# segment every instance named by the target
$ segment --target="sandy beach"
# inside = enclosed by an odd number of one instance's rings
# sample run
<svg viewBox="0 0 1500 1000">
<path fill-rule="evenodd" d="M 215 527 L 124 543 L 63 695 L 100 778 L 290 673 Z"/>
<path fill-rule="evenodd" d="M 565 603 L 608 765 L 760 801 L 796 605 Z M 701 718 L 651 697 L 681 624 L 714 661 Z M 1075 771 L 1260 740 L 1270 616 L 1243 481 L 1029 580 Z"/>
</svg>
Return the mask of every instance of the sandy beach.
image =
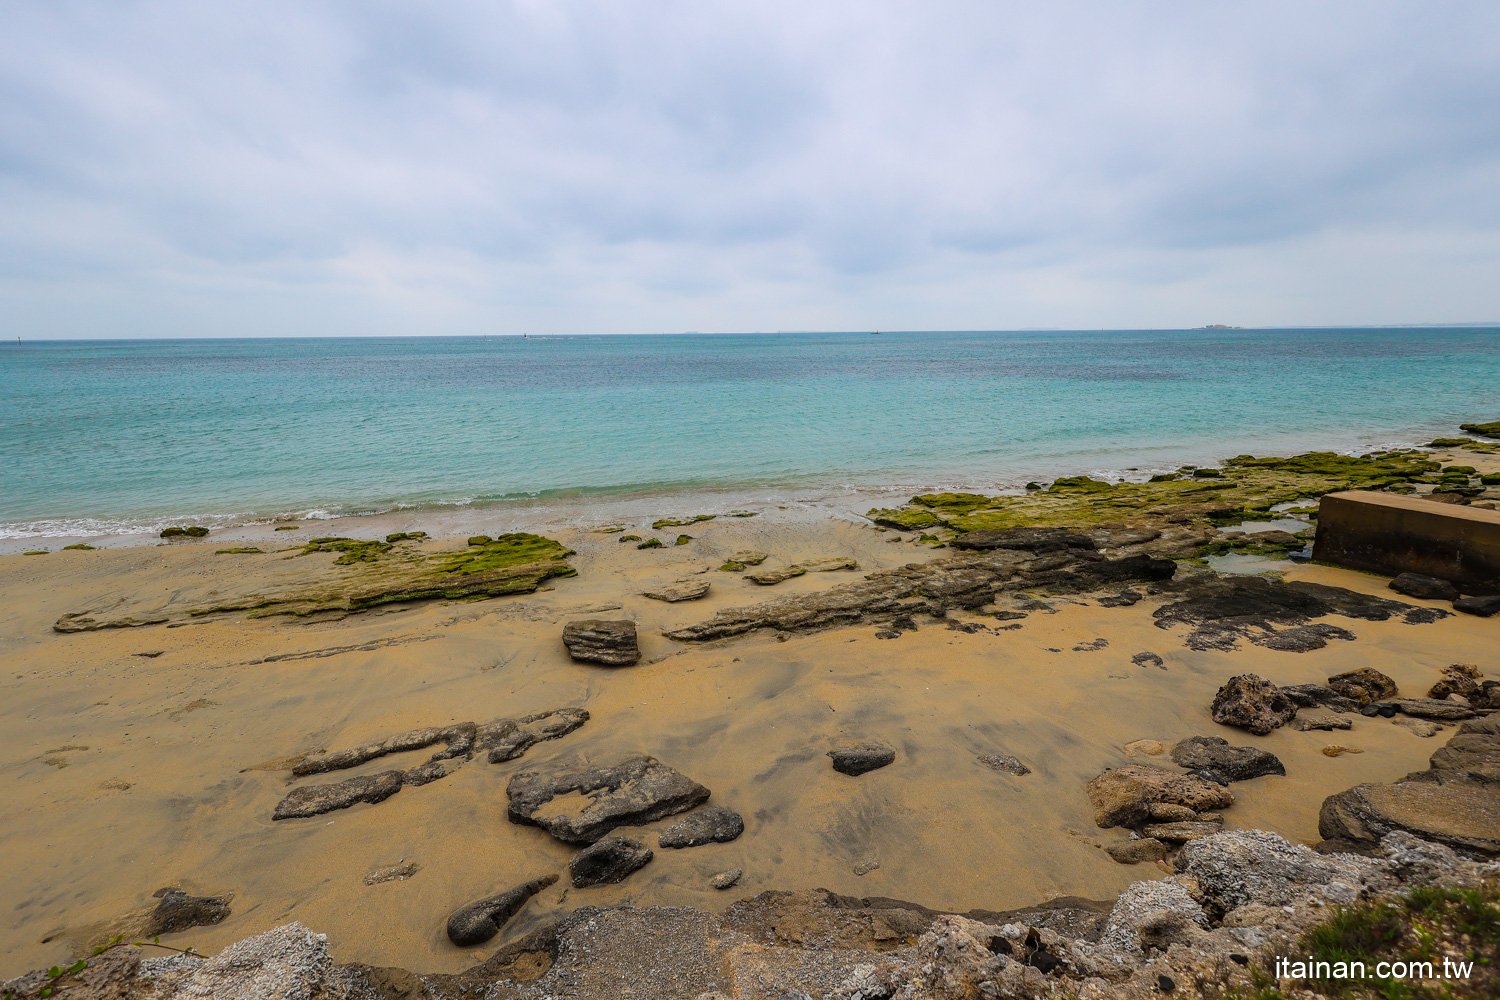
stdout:
<svg viewBox="0 0 1500 1000">
<path fill-rule="evenodd" d="M 827 888 L 842 894 L 899 898 L 946 910 L 1014 908 L 1064 894 L 1108 900 L 1154 867 L 1117 865 L 1103 849 L 1123 832 L 1096 829 L 1083 785 L 1105 768 L 1148 759 L 1126 751 L 1131 742 L 1213 734 L 1275 752 L 1288 774 L 1236 783 L 1226 828 L 1260 828 L 1312 845 L 1324 797 L 1365 781 L 1388 781 L 1423 767 L 1437 744 L 1388 719 L 1355 717 L 1350 732 L 1276 731 L 1259 739 L 1212 722 L 1208 704 L 1228 677 L 1251 672 L 1289 686 L 1368 666 L 1386 673 L 1406 692 L 1425 691 L 1449 663 L 1470 662 L 1496 677 L 1496 620 L 1456 614 L 1428 624 L 1338 619 L 1358 638 L 1299 653 L 1242 643 L 1234 651 L 1188 649 L 1182 628 L 1161 628 L 1151 614 L 1167 596 L 1106 608 L 1090 595 L 1058 595 L 1010 620 L 962 610 L 881 639 L 877 624 L 686 643 L 661 634 L 773 596 L 815 593 L 873 572 L 946 557 L 953 552 L 868 522 L 767 511 L 651 532 L 644 521 L 627 527 L 669 543 L 643 551 L 615 534 L 569 526 L 545 533 L 571 549 L 576 576 L 548 580 L 534 593 L 476 601 L 428 600 L 308 619 L 228 613 L 191 618 L 182 611 L 341 573 L 333 553 L 294 554 L 312 531 L 372 538 L 391 524 L 322 523 L 280 533 L 261 525 L 199 540 L 0 558 L 0 765 L 10 779 L 0 844 L 9 860 L 0 937 L 8 975 L 68 958 L 168 887 L 235 897 L 227 920 L 164 938 L 210 951 L 294 919 L 329 935 L 335 960 L 452 973 L 579 905 L 657 904 L 713 910 L 766 889 Z M 562 867 L 573 851 L 538 828 L 507 822 L 505 786 L 512 773 L 557 762 L 607 764 L 646 752 L 702 783 L 745 818 L 746 832 L 734 842 L 657 852 L 653 864 L 618 886 L 546 888 L 487 946 L 462 950 L 446 940 L 443 921 L 460 905 Z M 591 718 L 580 730 L 499 765 L 476 758 L 443 780 L 322 816 L 272 822 L 297 754 L 349 748 L 417 728 L 525 715 L 566 706 L 586 708 Z M 641 663 L 615 669 L 571 661 L 559 638 L 564 622 L 592 618 L 634 620 L 640 633 Z M 739 550 L 768 552 L 767 568 L 839 556 L 859 569 L 810 573 L 764 588 L 719 567 Z M 1385 578 L 1331 567 L 1274 563 L 1282 577 L 1392 598 Z M 854 779 L 832 771 L 826 751 L 868 739 L 894 747 L 897 764 Z M 470 531 L 499 535 L 518 526 L 470 513 L 457 533 L 434 518 L 414 554 L 460 549 Z M 53 622 L 79 612 L 167 617 L 163 624 L 59 634 Z M 641 593 L 680 580 L 708 580 L 707 597 L 673 605 Z M 419 764 L 430 750 L 375 760 L 339 777 Z M 977 757 L 1012 754 L 1032 770 L 1022 777 L 987 768 Z M 403 863 L 418 866 L 409 877 L 367 886 L 367 873 Z M 714 892 L 707 880 L 734 867 L 745 873 L 732 891 Z M 1158 654 L 1162 664 L 1132 662 L 1143 651 Z M 406 517 L 400 530 L 424 529 L 421 517 Z M 1329 743 L 1363 751 L 1328 757 Z"/>
</svg>

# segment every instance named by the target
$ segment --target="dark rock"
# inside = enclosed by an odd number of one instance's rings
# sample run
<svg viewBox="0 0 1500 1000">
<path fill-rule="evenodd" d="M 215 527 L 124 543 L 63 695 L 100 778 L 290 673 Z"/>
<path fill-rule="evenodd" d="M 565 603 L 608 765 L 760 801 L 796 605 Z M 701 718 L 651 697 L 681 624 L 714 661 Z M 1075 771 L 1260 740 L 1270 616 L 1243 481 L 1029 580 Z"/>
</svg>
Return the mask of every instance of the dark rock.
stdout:
<svg viewBox="0 0 1500 1000">
<path fill-rule="evenodd" d="M 724 806 L 711 805 L 692 813 L 660 834 L 657 842 L 661 848 L 682 848 L 734 841 L 744 832 L 744 822 L 740 814 Z"/>
<path fill-rule="evenodd" d="M 584 849 L 570 860 L 569 868 L 572 884 L 576 889 L 602 884 L 617 884 L 652 861 L 654 853 L 638 840 L 624 837 L 612 836 L 599 841 Z"/>
<path fill-rule="evenodd" d="M 1121 864 L 1133 865 L 1138 863 L 1165 860 L 1170 850 L 1165 843 L 1154 839 L 1135 839 L 1107 846 L 1106 850 L 1113 860 Z"/>
<path fill-rule="evenodd" d="M 1453 601 L 1452 605 L 1455 610 L 1480 617 L 1488 618 L 1500 613 L 1500 595 L 1466 597 Z"/>
<path fill-rule="evenodd" d="M 1297 706 L 1272 683 L 1254 674 L 1246 674 L 1233 677 L 1218 689 L 1211 706 L 1212 719 L 1217 723 L 1240 727 L 1258 735 L 1264 735 L 1290 722 L 1297 715 Z"/>
<path fill-rule="evenodd" d="M 1500 855 L 1500 794 L 1494 787 L 1470 782 L 1405 781 L 1396 783 L 1360 785 L 1325 799 L 1319 815 L 1319 832 L 1326 840 L 1338 839 L 1371 849 L 1392 830 L 1404 830 L 1424 840 L 1437 841 L 1473 858 Z"/>
<path fill-rule="evenodd" d="M 729 889 L 738 883 L 743 873 L 741 869 L 731 869 L 716 875 L 708 882 L 711 888 L 721 891 Z"/>
<path fill-rule="evenodd" d="M 507 785 L 508 816 L 512 822 L 541 826 L 555 837 L 566 842 L 585 843 L 596 841 L 618 826 L 642 824 L 690 810 L 708 800 L 711 791 L 650 756 L 636 754 L 611 767 L 591 767 L 545 773 L 532 771 L 515 774 Z M 538 815 L 552 799 L 579 792 L 569 812 Z"/>
<path fill-rule="evenodd" d="M 438 760 L 427 762 L 414 768 L 406 770 L 403 774 L 404 784 L 412 786 L 419 786 L 427 784 L 449 775 L 460 766 L 457 762 L 450 760 Z"/>
<path fill-rule="evenodd" d="M 1208 768 L 1198 768 L 1187 772 L 1188 774 L 1227 788 L 1230 783 L 1228 778 L 1216 771 Z"/>
<path fill-rule="evenodd" d="M 1428 698 L 1436 700 L 1446 699 L 1450 694 L 1457 694 L 1472 702 L 1474 696 L 1481 692 L 1480 681 L 1484 674 L 1473 664 L 1453 664 L 1443 669 L 1442 678 L 1428 691 Z"/>
<path fill-rule="evenodd" d="M 1339 712 L 1359 712 L 1361 703 L 1338 693 L 1326 685 L 1309 683 L 1299 685 L 1283 686 L 1279 689 L 1300 708 L 1315 707 L 1323 707 Z"/>
<path fill-rule="evenodd" d="M 193 927 L 217 924 L 230 915 L 230 905 L 233 895 L 199 897 L 190 895 L 176 887 L 163 887 L 152 894 L 160 900 L 150 913 L 142 935 L 148 937 L 180 931 Z"/>
<path fill-rule="evenodd" d="M 568 623 L 563 630 L 563 642 L 573 660 L 615 666 L 636 664 L 640 656 L 634 621 L 583 620 Z"/>
<path fill-rule="evenodd" d="M 1087 784 L 1086 789 L 1095 813 L 1095 823 L 1102 828 L 1119 826 L 1136 827 L 1152 819 L 1150 808 L 1153 803 L 1169 803 L 1188 807 L 1196 813 L 1231 806 L 1235 798 L 1228 789 L 1196 775 L 1184 775 L 1145 765 L 1128 765 L 1106 770 Z"/>
<path fill-rule="evenodd" d="M 1132 658 L 1132 662 L 1139 666 L 1155 666 L 1162 669 L 1165 669 L 1163 657 L 1153 652 L 1145 651 L 1135 654 Z"/>
<path fill-rule="evenodd" d="M 1360 710 L 1360 714 L 1366 717 L 1375 717 L 1392 718 L 1398 713 L 1399 709 L 1394 703 L 1384 702 L 1378 702 L 1363 706 Z"/>
<path fill-rule="evenodd" d="M 979 761 L 994 770 L 1009 773 L 1016 776 L 1023 776 L 1031 773 L 1031 769 L 1014 756 L 999 754 L 991 754 L 978 757 Z"/>
<path fill-rule="evenodd" d="M 1430 759 L 1431 768 L 1436 771 L 1446 771 L 1461 775 L 1466 779 L 1494 785 L 1500 795 L 1500 732 L 1476 730 L 1461 731 L 1450 738 L 1446 745 L 1435 752 Z"/>
<path fill-rule="evenodd" d="M 502 719 L 477 727 L 474 745 L 476 751 L 488 751 L 489 763 L 499 763 L 520 757 L 536 743 L 562 738 L 580 727 L 591 717 L 586 709 L 568 707 L 511 719 Z"/>
<path fill-rule="evenodd" d="M 496 895 L 479 900 L 454 911 L 447 923 L 447 936 L 456 946 L 467 947 L 484 943 L 494 937 L 505 923 L 532 897 L 558 880 L 557 874 L 548 874 Z"/>
<path fill-rule="evenodd" d="M 1389 585 L 1390 589 L 1405 596 L 1419 599 L 1452 601 L 1460 596 L 1459 591 L 1450 581 L 1411 572 L 1404 572 L 1392 579 Z"/>
<path fill-rule="evenodd" d="M 1328 677 L 1328 687 L 1337 693 L 1362 705 L 1391 698 L 1397 693 L 1397 686 L 1394 680 L 1387 675 L 1372 668 L 1366 667 Z"/>
<path fill-rule="evenodd" d="M 887 766 L 895 760 L 895 752 L 892 748 L 873 743 L 863 743 L 851 747 L 836 749 L 827 754 L 832 760 L 832 765 L 835 770 L 847 775 L 856 776 Z"/>
<path fill-rule="evenodd" d="M 1158 990 L 1163 993 L 1172 993 L 1176 988 L 1176 984 L 1174 980 L 1165 974 L 1159 974 L 1155 977 Z"/>
<path fill-rule="evenodd" d="M 1142 836 L 1164 842 L 1180 843 L 1213 835 L 1222 831 L 1222 820 L 1218 822 L 1188 821 L 1145 825 L 1141 830 Z"/>
<path fill-rule="evenodd" d="M 1075 549 L 1095 550 L 1096 544 L 1092 538 L 1079 532 L 1056 528 L 1034 528 L 1018 527 L 995 530 L 978 530 L 959 535 L 952 543 L 956 548 L 978 550 L 1011 549 L 1029 551 L 1035 553 L 1047 553 Z"/>
<path fill-rule="evenodd" d="M 272 820 L 308 817 L 351 806 L 358 803 L 378 803 L 398 792 L 404 783 L 404 773 L 398 769 L 373 775 L 355 777 L 336 783 L 308 786 L 295 789 L 280 801 L 273 812 Z"/>
<path fill-rule="evenodd" d="M 1126 589 L 1115 595 L 1100 598 L 1097 602 L 1100 606 L 1109 608 L 1134 606 L 1143 596 L 1138 592 Z"/>
<path fill-rule="evenodd" d="M 1250 747 L 1232 747 L 1223 738 L 1207 736 L 1194 736 L 1179 742 L 1171 751 L 1172 760 L 1180 766 L 1191 769 L 1200 768 L 1210 769 L 1232 781 L 1246 780 L 1265 775 L 1285 775 L 1285 767 L 1275 755 L 1263 750 Z"/>
<path fill-rule="evenodd" d="M 1456 720 L 1472 718 L 1477 714 L 1473 709 L 1466 705 L 1450 701 L 1440 701 L 1429 699 L 1397 699 L 1390 704 L 1404 714 L 1420 718 L 1447 720 Z"/>
</svg>

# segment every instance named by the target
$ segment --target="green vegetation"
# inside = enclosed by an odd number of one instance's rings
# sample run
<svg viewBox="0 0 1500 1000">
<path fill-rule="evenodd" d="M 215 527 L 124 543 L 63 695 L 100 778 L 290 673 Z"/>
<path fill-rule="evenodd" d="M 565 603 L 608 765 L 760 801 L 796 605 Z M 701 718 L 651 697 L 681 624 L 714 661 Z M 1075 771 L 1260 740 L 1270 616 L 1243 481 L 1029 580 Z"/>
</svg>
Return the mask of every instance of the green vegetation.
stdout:
<svg viewBox="0 0 1500 1000">
<path fill-rule="evenodd" d="M 382 555 L 392 548 L 391 543 L 373 540 L 358 540 L 344 537 L 330 536 L 310 540 L 303 548 L 302 554 L 335 551 L 342 553 L 335 561 L 335 565 L 349 565 L 359 562 L 374 562 Z"/>
<path fill-rule="evenodd" d="M 674 545 L 680 546 L 692 541 L 694 537 L 686 534 L 679 534 L 675 540 Z"/>
<path fill-rule="evenodd" d="M 300 530 L 300 526 L 296 525 L 280 525 L 273 530 L 278 531 L 287 531 Z"/>
<path fill-rule="evenodd" d="M 492 540 L 490 536 L 484 535 L 478 535 L 469 537 L 466 543 L 471 546 L 482 546 L 487 544 Z"/>
<path fill-rule="evenodd" d="M 453 553 L 443 553 L 434 557 L 438 562 L 438 572 L 446 574 L 470 575 L 527 564 L 564 559 L 576 553 L 554 540 L 529 533 L 508 533 L 493 539 L 486 537 L 487 541 L 476 546 L 471 538 L 469 550 Z"/>
<path fill-rule="evenodd" d="M 1225 523 L 1268 516 L 1273 506 L 1315 499 L 1327 493 L 1352 489 L 1411 491 L 1413 482 L 1435 482 L 1440 465 L 1421 451 L 1395 451 L 1355 457 L 1326 452 L 1311 453 L 1285 458 L 1242 455 L 1223 463 L 1216 476 L 1199 476 L 1201 469 L 1187 468 L 1179 475 L 1155 476 L 1147 483 L 1110 483 L 1084 476 L 1062 477 L 1043 490 L 1017 496 L 986 497 L 964 493 L 927 494 L 914 497 L 911 506 L 898 510 L 876 509 L 866 515 L 877 523 L 912 531 L 944 526 L 960 531 L 1028 526 L 1084 526 L 1107 522 L 1165 518 L 1200 522 Z"/>
<path fill-rule="evenodd" d="M 1220 470 L 1211 468 L 1199 468 L 1194 470 L 1192 474 L 1194 478 L 1222 478 L 1222 473 Z"/>
<path fill-rule="evenodd" d="M 663 544 L 658 538 L 648 538 L 636 545 L 638 549 L 659 548 Z"/>
<path fill-rule="evenodd" d="M 22 553 L 29 556 L 32 555 L 38 555 L 49 554 L 49 550 L 45 549 L 40 550 L 33 550 Z"/>
<path fill-rule="evenodd" d="M 257 554 L 262 553 L 262 549 L 255 547 L 237 547 L 217 550 L 215 554 Z"/>
<path fill-rule="evenodd" d="M 1480 483 L 1486 486 L 1500 485 L 1500 474 L 1487 474 L 1480 476 Z"/>
<path fill-rule="evenodd" d="M 747 518 L 757 516 L 757 512 L 745 510 L 736 510 L 728 512 L 727 516 L 741 518 Z"/>
<path fill-rule="evenodd" d="M 1500 438 L 1500 420 L 1482 424 L 1464 424 L 1460 425 L 1460 429 L 1475 434 L 1487 437 Z"/>
<path fill-rule="evenodd" d="M 198 538 L 206 536 L 209 532 L 207 528 L 200 526 L 190 526 L 188 527 L 169 527 L 161 531 L 160 537 L 165 538 L 188 537 Z"/>
<path fill-rule="evenodd" d="M 64 546 L 63 549 L 66 550 L 91 551 L 97 547 L 84 543 L 77 543 Z"/>
<path fill-rule="evenodd" d="M 386 535 L 385 541 L 389 543 L 394 543 L 409 540 L 421 540 L 429 537 L 425 531 L 415 531 L 411 532 L 400 532 Z"/>
<path fill-rule="evenodd" d="M 1472 442 L 1470 438 L 1438 438 L 1429 443 L 1426 447 L 1441 448 L 1446 448 L 1461 447 Z"/>
<path fill-rule="evenodd" d="M 641 536 L 637 534 L 625 534 L 617 540 L 622 543 L 641 540 Z"/>
<path fill-rule="evenodd" d="M 729 560 L 722 564 L 719 569 L 726 572 L 742 572 L 746 567 L 745 563 Z"/>
<path fill-rule="evenodd" d="M 696 523 L 715 519 L 716 515 L 706 514 L 699 514 L 686 519 L 667 518 L 657 520 L 652 523 L 653 530 L 660 530 L 666 527 L 677 526 L 686 526 Z M 747 516 L 741 513 L 734 516 Z"/>
</svg>

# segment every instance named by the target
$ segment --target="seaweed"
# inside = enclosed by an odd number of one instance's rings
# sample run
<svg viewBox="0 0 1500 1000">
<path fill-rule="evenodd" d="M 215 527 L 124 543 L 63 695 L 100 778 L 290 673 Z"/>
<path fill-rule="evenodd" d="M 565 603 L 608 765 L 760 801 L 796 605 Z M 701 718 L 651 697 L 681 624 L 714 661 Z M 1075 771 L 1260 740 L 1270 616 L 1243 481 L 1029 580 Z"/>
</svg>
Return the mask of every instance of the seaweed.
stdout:
<svg viewBox="0 0 1500 1000">
<path fill-rule="evenodd" d="M 221 554 L 258 554 L 264 551 L 256 547 L 236 547 L 216 550 L 216 555 Z"/>
<path fill-rule="evenodd" d="M 474 546 L 472 538 L 470 548 L 460 552 L 441 554 L 435 557 L 438 571 L 447 574 L 471 575 L 515 566 L 552 560 L 560 560 L 572 555 L 574 551 L 551 539 L 528 533 L 508 533 L 492 539 L 485 535 L 486 542 Z"/>
<path fill-rule="evenodd" d="M 335 561 L 335 565 L 349 565 L 359 562 L 374 562 L 393 547 L 391 543 L 377 540 L 360 540 L 337 536 L 330 536 L 310 540 L 303 548 L 302 554 L 336 551 L 342 554 Z"/>
<path fill-rule="evenodd" d="M 76 543 L 62 547 L 65 550 L 92 551 L 97 548 L 86 543 Z"/>
<path fill-rule="evenodd" d="M 637 545 L 638 549 L 658 548 L 664 544 L 658 539 L 653 537 L 644 540 Z"/>
<path fill-rule="evenodd" d="M 677 526 L 685 526 L 700 522 L 712 520 L 718 515 L 706 514 L 699 514 L 686 519 L 672 518 L 665 518 L 656 520 L 652 524 L 653 530 L 660 530 L 666 527 Z M 733 516 L 747 516 L 743 514 L 737 514 Z"/>
<path fill-rule="evenodd" d="M 414 540 L 422 540 L 428 537 L 426 531 L 413 531 L 409 532 L 399 532 L 386 535 L 385 541 L 389 543 L 396 543 L 401 541 Z"/>
<path fill-rule="evenodd" d="M 692 541 L 694 536 L 692 536 L 685 534 L 679 534 L 675 540 L 674 545 L 678 546 L 686 544 Z"/>
</svg>

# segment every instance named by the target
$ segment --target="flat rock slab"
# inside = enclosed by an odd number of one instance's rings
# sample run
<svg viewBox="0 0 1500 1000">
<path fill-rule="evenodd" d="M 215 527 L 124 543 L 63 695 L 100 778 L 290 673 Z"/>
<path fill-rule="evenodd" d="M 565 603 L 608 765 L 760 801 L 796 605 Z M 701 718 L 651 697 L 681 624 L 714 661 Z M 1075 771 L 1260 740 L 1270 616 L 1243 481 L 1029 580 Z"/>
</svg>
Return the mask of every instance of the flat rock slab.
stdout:
<svg viewBox="0 0 1500 1000">
<path fill-rule="evenodd" d="M 1500 614 L 1500 594 L 1490 596 L 1478 596 L 1461 598 L 1452 602 L 1452 607 L 1459 612 L 1487 618 Z"/>
<path fill-rule="evenodd" d="M 858 562 L 852 558 L 836 557 L 805 562 L 788 566 L 781 569 L 765 570 L 747 574 L 745 578 L 763 586 L 775 584 L 811 572 L 823 572 L 858 569 Z"/>
<path fill-rule="evenodd" d="M 613 666 L 634 665 L 640 658 L 635 622 L 627 620 L 610 621 L 604 620 L 584 620 L 567 623 L 563 631 L 563 642 L 573 660 Z"/>
<path fill-rule="evenodd" d="M 1171 751 L 1172 760 L 1180 766 L 1191 769 L 1207 768 L 1234 782 L 1267 775 L 1285 775 L 1286 771 L 1282 762 L 1270 752 L 1250 747 L 1233 747 L 1223 738 L 1207 736 L 1194 736 L 1179 742 Z"/>
<path fill-rule="evenodd" d="M 643 596 L 652 599 L 670 603 L 694 600 L 704 597 L 710 590 L 710 582 L 703 580 L 681 581 L 656 589 L 643 592 Z"/>
<path fill-rule="evenodd" d="M 1141 833 L 1143 837 L 1165 842 L 1173 842 L 1180 843 L 1213 835 L 1222 831 L 1222 822 L 1183 821 L 1170 823 L 1150 824 L 1142 828 Z"/>
<path fill-rule="evenodd" d="M 618 836 L 603 839 L 579 852 L 569 861 L 569 872 L 574 888 L 582 888 L 603 884 L 617 884 L 652 861 L 654 853 L 639 840 Z"/>
<path fill-rule="evenodd" d="M 148 918 L 142 936 L 149 937 L 185 930 L 193 927 L 217 924 L 231 914 L 230 905 L 233 895 L 199 897 L 193 896 L 178 888 L 165 886 L 152 894 L 159 900 Z"/>
<path fill-rule="evenodd" d="M 1319 832 L 1324 838 L 1371 847 L 1392 830 L 1404 830 L 1424 840 L 1436 841 L 1470 856 L 1489 857 L 1500 855 L 1500 787 L 1476 783 L 1441 783 L 1434 781 L 1406 781 L 1397 783 L 1360 785 L 1325 799 L 1319 817 Z"/>
<path fill-rule="evenodd" d="M 1130 865 L 1146 862 L 1152 862 L 1164 860 L 1170 852 L 1168 845 L 1157 839 L 1133 839 L 1106 847 L 1107 853 L 1118 863 Z"/>
<path fill-rule="evenodd" d="M 1298 717 L 1292 724 L 1292 728 L 1298 731 L 1320 731 L 1351 730 L 1353 725 L 1351 720 L 1338 716 L 1318 716 L 1314 717 Z"/>
<path fill-rule="evenodd" d="M 1397 694 L 1398 689 L 1394 679 L 1379 671 L 1369 667 L 1365 667 L 1328 677 L 1328 687 L 1337 693 L 1357 702 L 1362 705 L 1391 698 Z"/>
<path fill-rule="evenodd" d="M 896 753 L 892 748 L 874 743 L 863 743 L 851 747 L 836 749 L 827 754 L 832 760 L 832 765 L 835 770 L 847 775 L 856 776 L 884 767 L 894 762 Z"/>
<path fill-rule="evenodd" d="M 1412 572 L 1404 572 L 1393 578 L 1389 585 L 1390 589 L 1402 595 L 1419 599 L 1452 601 L 1459 598 L 1459 591 L 1450 581 Z"/>
<path fill-rule="evenodd" d="M 453 912 L 447 923 L 447 935 L 454 944 L 463 947 L 481 944 L 493 938 L 507 921 L 534 895 L 558 881 L 557 874 L 548 874 L 498 894 L 473 902 Z"/>
<path fill-rule="evenodd" d="M 1471 707 L 1456 702 L 1427 699 L 1395 699 L 1392 703 L 1401 713 L 1420 718 L 1448 720 L 1459 720 L 1472 718 L 1477 714 Z"/>
<path fill-rule="evenodd" d="M 1233 676 L 1218 690 L 1211 706 L 1212 719 L 1217 723 L 1243 728 L 1254 734 L 1263 735 L 1290 722 L 1297 715 L 1297 705 L 1272 683 L 1254 674 Z"/>
<path fill-rule="evenodd" d="M 404 771 L 394 770 L 374 775 L 355 777 L 340 782 L 296 788 L 280 801 L 273 812 L 272 820 L 309 817 L 361 803 L 378 803 L 397 793 L 405 782 Z"/>
<path fill-rule="evenodd" d="M 959 535 L 952 543 L 956 548 L 985 551 L 999 549 L 1010 549 L 1041 553 L 1061 552 L 1068 549 L 1093 550 L 1097 548 L 1096 541 L 1088 535 L 1067 529 L 1017 527 L 1013 528 L 989 530 L 978 530 Z"/>
<path fill-rule="evenodd" d="M 587 767 L 547 772 L 529 771 L 515 774 L 507 785 L 508 817 L 514 823 L 540 826 L 559 840 L 572 843 L 589 843 L 599 840 L 616 827 L 646 823 L 695 808 L 710 798 L 710 790 L 648 755 L 634 755 L 610 767 Z"/>
<path fill-rule="evenodd" d="M 1322 707 L 1337 712 L 1358 712 L 1362 706 L 1360 702 L 1340 694 L 1325 684 L 1308 683 L 1297 685 L 1280 685 L 1281 692 L 1293 701 L 1299 708 Z"/>
<path fill-rule="evenodd" d="M 1140 826 L 1151 819 L 1151 807 L 1155 802 L 1185 806 L 1196 813 L 1228 807 L 1234 803 L 1234 795 L 1225 787 L 1196 775 L 1177 773 L 1146 765 L 1133 764 L 1107 770 L 1088 783 L 1086 789 L 1095 813 L 1095 822 L 1100 828 Z"/>
<path fill-rule="evenodd" d="M 711 805 L 692 813 L 660 834 L 658 840 L 659 847 L 673 849 L 734 841 L 745 829 L 743 818 L 735 811 L 725 806 Z"/>
</svg>

